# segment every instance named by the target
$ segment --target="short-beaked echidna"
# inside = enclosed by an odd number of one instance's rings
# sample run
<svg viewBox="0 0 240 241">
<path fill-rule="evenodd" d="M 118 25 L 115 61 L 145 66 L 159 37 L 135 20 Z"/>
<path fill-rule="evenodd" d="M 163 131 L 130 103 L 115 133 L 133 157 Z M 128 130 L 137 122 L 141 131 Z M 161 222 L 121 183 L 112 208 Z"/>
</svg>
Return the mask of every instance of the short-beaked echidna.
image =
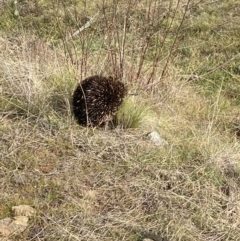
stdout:
<svg viewBox="0 0 240 241">
<path fill-rule="evenodd" d="M 96 75 L 91 77 L 87 78 L 78 84 L 73 94 L 73 100 L 72 104 L 74 117 L 80 125 L 87 126 L 98 126 L 111 120 L 113 116 L 118 110 L 122 102 L 126 92 L 126 89 L 123 83 L 120 81 L 111 77 L 105 77 Z"/>
</svg>

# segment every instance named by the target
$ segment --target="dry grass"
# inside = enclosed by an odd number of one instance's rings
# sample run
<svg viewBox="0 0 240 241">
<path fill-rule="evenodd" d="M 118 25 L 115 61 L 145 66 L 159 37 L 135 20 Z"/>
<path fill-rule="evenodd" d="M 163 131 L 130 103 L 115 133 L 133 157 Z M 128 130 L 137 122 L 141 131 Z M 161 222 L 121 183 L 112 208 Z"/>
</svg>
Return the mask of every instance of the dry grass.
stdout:
<svg viewBox="0 0 240 241">
<path fill-rule="evenodd" d="M 143 57 L 134 52 L 144 46 L 144 40 L 130 31 L 126 35 L 126 43 L 124 47 L 124 65 L 118 62 L 123 53 L 118 46 L 123 46 L 124 33 L 114 42 L 117 27 L 113 32 L 102 31 L 98 41 L 86 33 L 82 35 L 83 40 L 92 40 L 91 48 L 81 48 L 84 44 L 79 40 L 72 42 L 73 56 L 61 46 L 51 46 L 51 41 L 21 32 L 16 37 L 3 35 L 0 40 L 0 132 L 0 219 L 11 216 L 11 206 L 25 204 L 33 206 L 37 209 L 37 215 L 31 220 L 30 225 L 24 233 L 8 238 L 12 240 L 113 240 L 136 241 L 145 235 L 157 241 L 163 237 L 171 241 L 179 240 L 186 241 L 240 240 L 240 190 L 239 186 L 240 168 L 239 115 L 238 96 L 229 97 L 226 93 L 238 93 L 233 87 L 238 81 L 239 75 L 236 71 L 232 73 L 232 84 L 220 83 L 216 73 L 215 80 L 201 72 L 197 82 L 191 78 L 193 70 L 198 68 L 197 50 L 193 50 L 195 57 L 184 70 L 184 58 L 177 52 L 170 53 L 172 61 L 157 60 L 157 56 L 151 56 L 154 39 L 149 44 L 149 52 Z M 112 73 L 114 65 L 134 96 L 129 96 L 118 114 L 119 127 L 112 130 L 82 128 L 75 123 L 70 112 L 71 95 L 77 80 L 92 74 Z M 158 131 L 168 144 L 164 146 L 155 146 L 145 135 L 152 130 Z M 140 41 L 134 51 L 130 48 L 131 38 Z M 145 5 L 138 3 L 137 8 L 139 16 L 144 13 Z M 118 14 L 129 7 L 124 5 L 118 5 Z M 162 49 L 163 54 L 167 44 L 172 41 L 171 34 Z M 154 71 L 150 68 L 153 62 L 158 64 Z M 104 26 L 106 19 L 101 19 L 100 26 Z M 99 39 L 105 39 L 104 45 L 99 44 Z M 173 25 L 173 30 L 179 22 L 177 18 Z M 200 9 L 194 13 L 201 12 L 204 5 L 200 5 Z M 113 16 L 107 10 L 105 17 Z M 111 52 L 114 44 L 116 52 Z M 144 58 L 142 68 L 140 58 Z M 199 49 L 201 44 L 195 40 Z M 216 72 L 224 70 L 219 67 Z M 183 62 L 179 64 L 180 56 Z M 95 8 L 91 5 L 91 12 Z M 110 36 L 114 37 L 108 42 Z M 138 20 L 132 17 L 132 21 Z"/>
</svg>

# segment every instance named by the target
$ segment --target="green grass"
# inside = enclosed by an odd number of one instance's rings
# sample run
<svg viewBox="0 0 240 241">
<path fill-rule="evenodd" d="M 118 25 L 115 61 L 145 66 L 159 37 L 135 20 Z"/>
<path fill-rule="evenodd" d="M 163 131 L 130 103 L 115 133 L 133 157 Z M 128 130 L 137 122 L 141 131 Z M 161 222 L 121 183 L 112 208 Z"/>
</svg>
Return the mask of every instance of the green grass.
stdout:
<svg viewBox="0 0 240 241">
<path fill-rule="evenodd" d="M 11 236 L 10 240 L 113 240 L 136 241 L 148 237 L 155 241 L 163 237 L 171 241 L 240 240 L 239 218 L 240 132 L 239 106 L 240 100 L 239 12 L 240 6 L 237 0 L 214 2 L 206 0 L 199 2 L 191 2 L 184 16 L 184 1 L 177 2 L 147 1 L 134 4 L 130 1 L 99 2 L 77 1 L 39 1 L 35 3 L 21 0 L 16 6 L 11 0 L 1 4 L 0 12 L 0 133 L 0 219 L 12 216 L 11 206 L 26 204 L 36 207 L 37 215 L 31 219 L 28 228 L 22 233 Z M 121 77 L 128 88 L 129 93 L 113 121 L 117 128 L 108 130 L 79 127 L 71 115 L 71 96 L 78 81 L 95 74 L 116 75 Z M 152 131 L 157 131 L 166 142 L 165 146 L 155 146 L 146 135 Z M 74 37 L 70 37 L 98 12 L 100 13 L 93 24 Z M 25 177 L 25 183 L 16 183 L 15 176 Z"/>
<path fill-rule="evenodd" d="M 119 126 L 126 129 L 129 128 L 137 128 L 145 124 L 147 125 L 153 118 L 154 120 L 154 115 L 150 109 L 151 108 L 145 105 L 147 104 L 142 103 L 141 104 L 139 99 L 134 97 L 129 96 L 125 98 L 124 102 L 120 108 L 113 121 L 114 121 L 114 125 Z"/>
</svg>

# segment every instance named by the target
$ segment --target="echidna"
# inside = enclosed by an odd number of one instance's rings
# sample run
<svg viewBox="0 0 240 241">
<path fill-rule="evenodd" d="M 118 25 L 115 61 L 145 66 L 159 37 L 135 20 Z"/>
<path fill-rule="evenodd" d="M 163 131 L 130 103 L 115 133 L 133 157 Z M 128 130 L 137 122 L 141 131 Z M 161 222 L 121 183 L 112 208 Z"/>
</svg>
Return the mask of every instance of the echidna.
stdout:
<svg viewBox="0 0 240 241">
<path fill-rule="evenodd" d="M 73 113 L 78 123 L 79 124 L 85 126 L 98 126 L 111 120 L 113 116 L 118 110 L 122 102 L 126 92 L 126 89 L 123 83 L 111 77 L 105 77 L 96 75 L 88 78 L 79 83 L 76 88 L 73 95 L 73 100 L 72 104 L 73 108 Z"/>
</svg>

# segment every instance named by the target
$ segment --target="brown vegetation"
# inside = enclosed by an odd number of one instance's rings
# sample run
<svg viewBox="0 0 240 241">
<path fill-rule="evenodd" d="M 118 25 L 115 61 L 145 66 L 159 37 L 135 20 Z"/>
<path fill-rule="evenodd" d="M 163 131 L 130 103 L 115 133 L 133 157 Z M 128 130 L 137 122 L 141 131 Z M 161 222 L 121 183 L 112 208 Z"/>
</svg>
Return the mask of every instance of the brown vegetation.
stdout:
<svg viewBox="0 0 240 241">
<path fill-rule="evenodd" d="M 20 234 L 0 239 L 5 240 L 67 240 L 136 241 L 147 236 L 158 241 L 162 236 L 170 241 L 180 240 L 185 241 L 240 241 L 240 190 L 239 186 L 240 174 L 239 105 L 240 101 L 239 54 L 239 1 L 153 1 L 100 1 L 41 1 L 35 2 L 19 1 L 14 4 L 11 0 L 0 3 L 0 146 L 0 218 L 13 217 L 12 206 L 29 205 L 35 208 L 37 212 L 29 221 L 30 225 Z M 116 117 L 119 127 L 113 130 L 92 129 L 77 125 L 71 113 L 71 97 L 77 82 L 93 75 L 118 76 L 128 85 L 131 96 L 126 98 Z M 154 129 L 168 144 L 156 147 L 145 135 Z M 74 34 L 90 21 L 90 26 Z"/>
</svg>

